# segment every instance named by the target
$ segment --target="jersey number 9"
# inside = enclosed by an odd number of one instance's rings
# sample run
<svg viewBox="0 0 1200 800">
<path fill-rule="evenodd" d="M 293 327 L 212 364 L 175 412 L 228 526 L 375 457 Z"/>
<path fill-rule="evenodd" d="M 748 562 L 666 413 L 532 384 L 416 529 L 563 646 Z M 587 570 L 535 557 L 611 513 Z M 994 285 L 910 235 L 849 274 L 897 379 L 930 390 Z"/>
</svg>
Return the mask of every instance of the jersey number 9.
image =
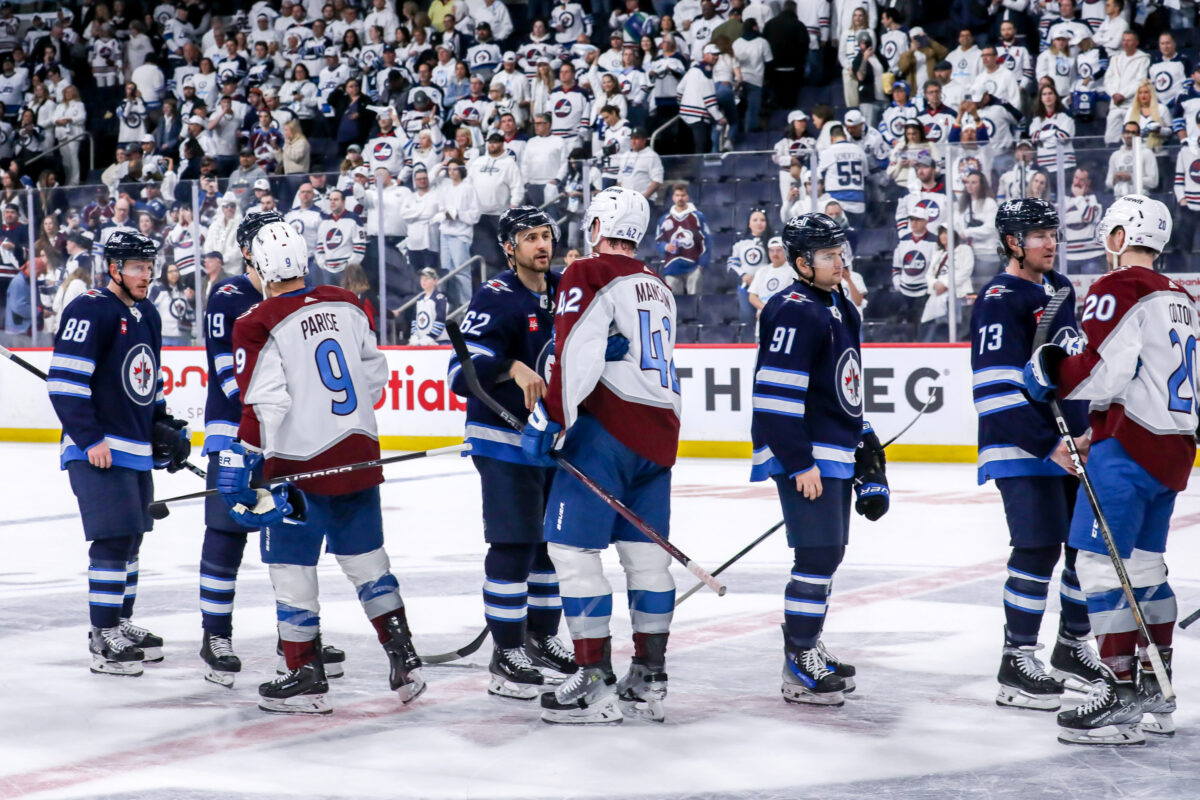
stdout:
<svg viewBox="0 0 1200 800">
<path fill-rule="evenodd" d="M 343 398 L 332 400 L 331 411 L 337 415 L 349 415 L 356 410 L 358 403 L 352 380 L 341 346 L 336 339 L 329 338 L 319 343 L 314 353 L 320 377 L 325 387 L 335 394 L 343 394 Z"/>
</svg>

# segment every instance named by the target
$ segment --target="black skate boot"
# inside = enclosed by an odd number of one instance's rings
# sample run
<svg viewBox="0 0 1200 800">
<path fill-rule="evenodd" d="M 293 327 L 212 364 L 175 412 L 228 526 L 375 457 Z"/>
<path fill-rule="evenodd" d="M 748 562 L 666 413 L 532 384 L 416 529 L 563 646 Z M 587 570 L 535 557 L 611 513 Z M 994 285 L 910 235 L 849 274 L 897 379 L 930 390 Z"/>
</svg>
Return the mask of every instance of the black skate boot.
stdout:
<svg viewBox="0 0 1200 800">
<path fill-rule="evenodd" d="M 397 693 L 402 703 L 409 703 L 422 693 L 427 686 L 420 672 L 422 663 L 411 640 L 411 635 L 401 610 L 389 615 L 384 622 L 386 631 L 390 638 L 382 645 L 388 657 L 390 666 L 389 679 L 391 689 Z"/>
<path fill-rule="evenodd" d="M 845 685 L 843 694 L 852 693 L 856 687 L 855 679 L 856 671 L 854 666 L 842 661 L 828 651 L 822 641 L 818 641 L 817 648 L 825 659 L 826 665 L 835 675 L 842 678 Z"/>
<path fill-rule="evenodd" d="M 318 638 L 312 660 L 303 665 L 259 686 L 260 699 L 259 704 L 260 709 L 273 713 L 296 714 L 331 714 L 333 710 L 325 696 L 329 688 L 321 658 L 321 645 Z"/>
<path fill-rule="evenodd" d="M 788 638 L 785 629 L 785 661 L 783 666 L 781 692 L 785 700 L 792 703 L 831 706 L 840 706 L 844 704 L 845 681 L 828 667 L 819 647 L 803 649 L 794 645 Z"/>
<path fill-rule="evenodd" d="M 1136 745 L 1145 744 L 1145 736 L 1138 725 L 1143 716 L 1137 689 L 1132 681 L 1118 681 L 1110 671 L 1106 670 L 1106 679 L 1097 683 L 1086 701 L 1078 707 L 1058 714 L 1058 740 L 1069 744 Z"/>
<path fill-rule="evenodd" d="M 233 687 L 236 673 L 241 671 L 241 662 L 232 649 L 231 638 L 227 636 L 213 635 L 205 630 L 200 651 L 200 655 L 205 663 L 205 679 L 216 684 L 227 687 Z"/>
<path fill-rule="evenodd" d="M 599 663 L 580 667 L 553 691 L 543 693 L 541 697 L 542 717 L 543 722 L 557 724 L 616 724 L 623 721 L 623 715 L 618 705 L 616 688 L 617 680 L 611 668 L 611 641 L 606 641 L 603 647 L 603 655 Z"/>
<path fill-rule="evenodd" d="M 665 671 L 665 653 L 668 633 L 653 634 L 635 634 L 635 640 L 640 638 L 645 653 L 644 657 L 633 657 L 628 673 L 617 683 L 618 703 L 625 716 L 661 723 L 665 718 L 664 701 L 667 694 L 668 677 Z"/>
<path fill-rule="evenodd" d="M 344 673 L 345 652 L 332 646 L 324 645 L 322 649 L 322 659 L 326 679 L 335 679 L 343 677 Z M 277 646 L 276 650 L 278 658 L 276 675 L 284 675 L 289 671 L 286 664 L 286 660 L 283 653 L 281 640 L 277 638 Z"/>
<path fill-rule="evenodd" d="M 1095 683 L 1105 679 L 1105 671 L 1102 663 L 1089 643 L 1087 637 L 1075 637 L 1061 630 L 1050 659 L 1051 676 L 1062 681 L 1066 689 L 1078 692 L 1089 693 Z"/>
<path fill-rule="evenodd" d="M 1047 674 L 1042 663 L 1033 655 L 1042 645 L 1026 646 L 1005 646 L 997 678 L 1000 685 L 996 700 L 997 705 L 1033 710 L 1054 711 L 1061 707 L 1061 697 L 1064 691 L 1063 683 Z"/>
<path fill-rule="evenodd" d="M 1138 675 L 1137 686 L 1138 697 L 1143 713 L 1149 715 L 1152 720 L 1142 722 L 1139 729 L 1145 733 L 1166 736 L 1173 736 L 1176 730 L 1172 716 L 1176 708 L 1176 699 L 1166 700 L 1162 692 L 1159 680 L 1147 663 L 1143 663 Z M 1169 680 L 1173 672 L 1171 662 L 1172 648 L 1164 647 L 1159 649 Z"/>
<path fill-rule="evenodd" d="M 488 693 L 496 696 L 524 700 L 532 700 L 542 693 L 545 682 L 541 672 L 536 669 L 523 647 L 507 649 L 494 648 L 489 668 L 491 675 Z"/>
<path fill-rule="evenodd" d="M 526 653 L 533 666 L 545 670 L 549 670 L 552 674 L 543 673 L 546 682 L 555 685 L 561 683 L 564 677 L 574 673 L 578 668 L 572 651 L 567 647 L 554 635 L 538 636 L 527 634 L 525 648 Z"/>
<path fill-rule="evenodd" d="M 164 643 L 162 638 L 153 634 L 145 629 L 133 624 L 129 618 L 122 618 L 120 622 L 120 633 L 135 646 L 143 650 L 145 663 L 158 663 L 164 661 L 163 649 Z"/>
<path fill-rule="evenodd" d="M 89 637 L 89 649 L 92 655 L 91 672 L 98 674 L 107 674 L 123 676 L 139 676 L 143 674 L 143 666 L 144 652 L 121 634 L 120 627 L 102 628 L 91 627 Z"/>
</svg>

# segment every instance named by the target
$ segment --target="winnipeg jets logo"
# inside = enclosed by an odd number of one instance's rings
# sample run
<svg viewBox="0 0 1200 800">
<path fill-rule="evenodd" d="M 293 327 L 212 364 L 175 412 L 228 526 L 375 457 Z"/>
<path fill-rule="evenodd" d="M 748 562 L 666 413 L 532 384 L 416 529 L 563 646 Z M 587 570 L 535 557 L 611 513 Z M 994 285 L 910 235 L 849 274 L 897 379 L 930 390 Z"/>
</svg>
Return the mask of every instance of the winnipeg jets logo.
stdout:
<svg viewBox="0 0 1200 800">
<path fill-rule="evenodd" d="M 862 396 L 862 372 L 857 351 L 852 348 L 846 348 L 839 360 L 836 372 L 838 384 L 838 397 L 843 410 L 855 417 L 861 416 Z"/>
<path fill-rule="evenodd" d="M 122 370 L 124 388 L 128 397 L 139 406 L 149 405 L 153 401 L 157 374 L 157 369 L 152 351 L 146 343 L 136 345 L 126 356 Z"/>
<path fill-rule="evenodd" d="M 983 299 L 1002 299 L 1003 295 L 1012 292 L 1012 290 L 999 285 L 995 285 L 988 288 L 983 295 Z"/>
<path fill-rule="evenodd" d="M 375 145 L 374 150 L 374 158 L 379 161 L 386 161 L 391 158 L 393 151 L 391 144 L 386 142 L 382 142 Z"/>
<path fill-rule="evenodd" d="M 564 118 L 569 116 L 572 111 L 572 106 L 570 100 L 565 98 L 561 98 L 555 103 L 554 110 L 554 115 L 559 118 Z"/>
<path fill-rule="evenodd" d="M 776 277 L 771 277 L 766 282 L 766 287 L 769 292 L 775 292 L 779 290 L 782 280 Z"/>
<path fill-rule="evenodd" d="M 343 232 L 337 228 L 332 228 L 327 233 L 325 239 L 326 247 L 332 249 L 340 247 L 344 240 Z"/>
<path fill-rule="evenodd" d="M 749 248 L 744 255 L 744 260 L 747 265 L 752 266 L 757 266 L 762 263 L 764 256 L 763 250 L 756 248 Z"/>
<path fill-rule="evenodd" d="M 1160 93 L 1166 92 L 1173 86 L 1173 79 L 1170 73 L 1166 71 L 1161 71 L 1156 74 L 1154 81 L 1155 90 Z"/>
<path fill-rule="evenodd" d="M 906 275 L 912 277 L 923 275 L 928 265 L 925 255 L 919 251 L 914 251 L 906 252 L 903 258 L 903 270 Z"/>
<path fill-rule="evenodd" d="M 226 284 L 217 289 L 217 294 L 226 295 L 237 295 L 241 293 L 234 284 Z"/>
<path fill-rule="evenodd" d="M 511 293 L 512 289 L 504 282 L 498 279 L 491 279 L 483 285 L 490 290 L 497 293 Z"/>
</svg>

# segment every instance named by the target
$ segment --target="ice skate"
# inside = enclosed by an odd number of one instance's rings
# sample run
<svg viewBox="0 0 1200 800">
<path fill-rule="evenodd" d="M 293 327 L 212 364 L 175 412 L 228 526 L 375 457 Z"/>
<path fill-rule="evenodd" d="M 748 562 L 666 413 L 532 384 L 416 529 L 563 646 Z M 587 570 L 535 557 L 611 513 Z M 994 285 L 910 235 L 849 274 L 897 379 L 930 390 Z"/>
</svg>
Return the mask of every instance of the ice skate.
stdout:
<svg viewBox="0 0 1200 800">
<path fill-rule="evenodd" d="M 785 637 L 785 659 L 782 671 L 781 692 L 786 702 L 830 706 L 840 706 L 844 704 L 845 681 L 828 667 L 819 647 L 803 649 L 794 646 Z"/>
<path fill-rule="evenodd" d="M 1054 711 L 1061 707 L 1061 697 L 1064 690 L 1063 683 L 1047 674 L 1043 665 L 1034 654 L 1042 645 L 1021 646 L 1004 646 L 1001 664 L 997 677 L 1000 686 L 996 698 L 997 705 L 1033 710 Z"/>
<path fill-rule="evenodd" d="M 332 646 L 322 646 L 322 658 L 326 679 L 335 679 L 343 677 L 344 673 L 345 652 Z M 277 639 L 277 646 L 276 650 L 278 658 L 276 670 L 276 675 L 283 675 L 289 672 L 283 652 L 281 640 Z"/>
<path fill-rule="evenodd" d="M 1104 679 L 1105 673 L 1102 664 L 1086 638 L 1077 638 L 1061 632 L 1050 659 L 1050 674 L 1053 678 L 1063 681 L 1065 689 L 1085 693 L 1089 692 L 1095 683 Z"/>
<path fill-rule="evenodd" d="M 617 701 L 616 678 L 612 671 L 604 666 L 589 666 L 580 668 L 553 691 L 543 693 L 541 697 L 542 717 L 543 722 L 558 724 L 615 724 L 623 721 L 623 716 Z"/>
<path fill-rule="evenodd" d="M 1148 721 L 1144 716 L 1140 728 L 1142 732 L 1162 736 L 1173 736 L 1176 730 L 1172 716 L 1176 708 L 1176 699 L 1166 700 L 1162 692 L 1158 678 L 1152 671 L 1143 667 L 1139 672 L 1137 684 L 1137 693 L 1143 714 L 1150 716 Z M 1171 648 L 1161 648 L 1160 653 L 1167 669 L 1168 678 L 1172 676 L 1171 657 Z"/>
<path fill-rule="evenodd" d="M 1058 714 L 1058 741 L 1071 744 L 1102 745 L 1137 745 L 1145 743 L 1145 736 L 1138 725 L 1142 718 L 1142 710 L 1138 698 L 1138 692 L 1132 681 L 1118 681 L 1108 670 L 1104 680 L 1094 685 L 1094 689 L 1085 702 L 1078 707 Z"/>
<path fill-rule="evenodd" d="M 536 669 L 524 648 L 499 649 L 495 647 L 489 668 L 491 676 L 487 693 L 497 696 L 522 700 L 531 700 L 539 696 L 543 690 L 545 682 L 541 672 Z"/>
<path fill-rule="evenodd" d="M 318 656 L 313 661 L 259 686 L 260 701 L 259 706 L 262 710 L 274 713 L 293 714 L 331 714 L 333 709 L 325 697 L 329 687 L 321 661 Z"/>
<path fill-rule="evenodd" d="M 107 674 L 123 676 L 142 676 L 144 652 L 122 635 L 119 627 L 101 628 L 92 627 L 89 636 L 89 649 L 92 655 L 91 672 L 98 674 Z"/>
<path fill-rule="evenodd" d="M 634 661 L 626 674 L 617 684 L 618 702 L 621 710 L 625 716 L 661 723 L 665 718 L 664 702 L 667 692 L 668 675 L 660 670 L 654 670 L 645 664 Z"/>
<path fill-rule="evenodd" d="M 233 651 L 230 637 L 210 634 L 206 630 L 203 637 L 200 654 L 205 663 L 205 671 L 204 676 L 207 681 L 226 687 L 233 687 L 236 673 L 241 671 L 241 664 L 240 660 Z"/>
<path fill-rule="evenodd" d="M 847 694 L 854 692 L 856 686 L 855 680 L 856 670 L 854 666 L 842 661 L 828 651 L 822 641 L 818 641 L 817 648 L 825 660 L 827 667 L 843 680 L 845 687 L 842 693 Z"/>
<path fill-rule="evenodd" d="M 122 618 L 120 622 L 120 631 L 123 636 L 144 653 L 144 663 L 158 663 L 163 661 L 163 639 L 145 629 L 133 624 L 129 618 Z"/>
<path fill-rule="evenodd" d="M 389 660 L 389 681 L 391 689 L 397 693 L 402 703 L 408 703 L 415 699 L 425 690 L 426 684 L 420 672 L 422 664 L 413 644 L 407 626 L 398 614 L 390 614 L 385 623 L 390 639 L 382 644 Z"/>
<path fill-rule="evenodd" d="M 578 669 L 572 651 L 568 648 L 554 635 L 540 637 L 527 634 L 525 651 L 533 666 L 542 670 L 545 681 L 549 684 L 556 685 L 562 682 L 565 676 L 572 674 Z"/>
</svg>

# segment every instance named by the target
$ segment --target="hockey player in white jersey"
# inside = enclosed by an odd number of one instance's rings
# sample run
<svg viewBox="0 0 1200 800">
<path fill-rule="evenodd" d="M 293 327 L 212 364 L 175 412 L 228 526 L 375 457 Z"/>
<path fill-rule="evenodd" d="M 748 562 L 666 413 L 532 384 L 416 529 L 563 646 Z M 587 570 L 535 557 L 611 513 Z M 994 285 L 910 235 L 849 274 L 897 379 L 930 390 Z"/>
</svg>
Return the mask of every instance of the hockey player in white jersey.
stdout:
<svg viewBox="0 0 1200 800">
<path fill-rule="evenodd" d="M 354 294 L 335 286 L 305 289 L 308 256 L 304 239 L 285 221 L 263 226 L 252 243 L 253 268 L 259 272 L 266 299 L 238 319 L 234 328 L 234 359 L 243 406 L 237 441 L 221 453 L 217 485 L 235 520 L 248 527 L 262 527 L 261 552 L 274 586 L 279 630 L 288 672 L 259 687 L 260 709 L 282 713 L 330 713 L 320 639 L 316 565 L 323 548 L 332 553 L 351 582 L 390 662 L 390 686 L 406 704 L 425 689 L 398 586 L 383 546 L 382 518 L 378 485 L 384 481 L 379 467 L 301 481 L 300 490 L 286 483 L 271 489 L 250 487 L 253 468 L 262 462 L 264 478 L 378 459 L 379 443 L 373 407 L 389 377 L 386 360 L 377 347 L 372 323 Z M 304 525 L 287 524 L 298 517 L 307 519 Z"/>
</svg>

